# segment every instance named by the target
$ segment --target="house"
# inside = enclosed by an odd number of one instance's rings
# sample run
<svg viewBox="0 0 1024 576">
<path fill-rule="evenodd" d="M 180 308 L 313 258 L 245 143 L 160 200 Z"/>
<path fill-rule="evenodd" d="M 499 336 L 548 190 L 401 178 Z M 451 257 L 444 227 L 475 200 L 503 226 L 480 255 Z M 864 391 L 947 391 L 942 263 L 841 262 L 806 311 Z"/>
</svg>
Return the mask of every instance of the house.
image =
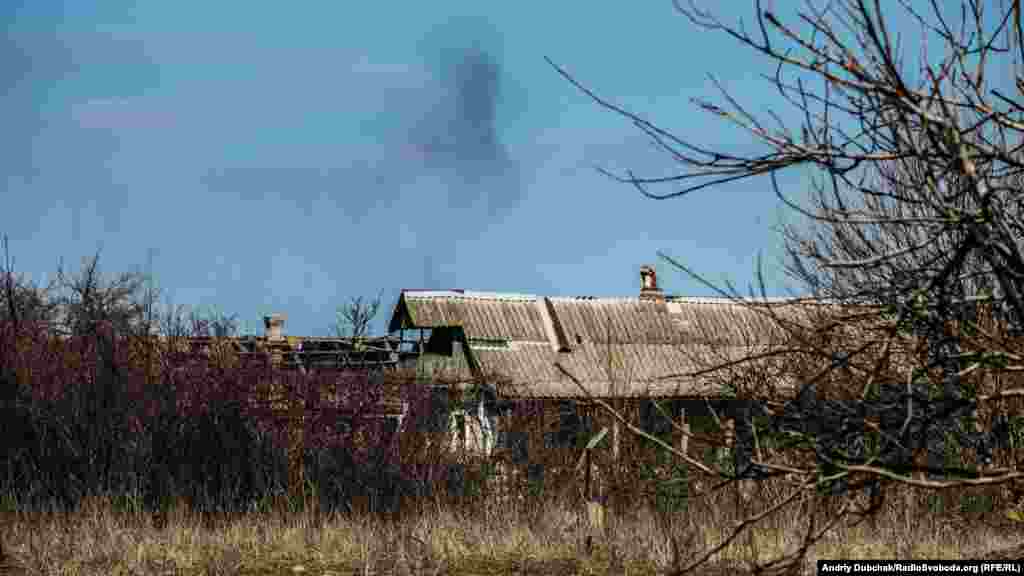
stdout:
<svg viewBox="0 0 1024 576">
<path fill-rule="evenodd" d="M 316 423 L 331 422 L 335 431 L 344 430 L 351 420 L 344 416 L 339 417 L 339 409 L 353 410 L 346 406 L 346 376 L 367 377 L 370 386 L 381 386 L 387 379 L 382 377 L 385 371 L 397 369 L 418 353 L 394 337 L 318 337 L 286 336 L 284 332 L 285 314 L 272 314 L 264 317 L 265 332 L 263 336 L 221 337 L 174 337 L 161 339 L 170 350 L 237 365 L 238 361 L 255 360 L 257 366 L 271 366 L 275 369 L 257 383 L 252 400 L 257 408 L 286 426 L 288 447 L 288 486 L 292 496 L 298 496 L 306 485 L 304 458 L 312 427 Z M 406 407 L 393 390 L 378 388 L 384 392 L 372 405 L 357 407 L 360 419 L 380 419 L 394 430 L 401 426 Z"/>
<path fill-rule="evenodd" d="M 270 398 L 280 411 L 293 399 L 302 397 L 286 393 L 290 386 L 310 375 L 318 373 L 329 376 L 321 380 L 321 388 L 307 395 L 305 405 L 308 411 L 331 407 L 337 403 L 342 386 L 328 375 L 355 374 L 366 374 L 377 382 L 384 371 L 397 369 L 418 353 L 392 336 L 358 337 L 314 337 L 286 335 L 284 331 L 286 314 L 276 313 L 264 317 L 265 333 L 261 336 L 252 335 L 238 336 L 159 336 L 156 340 L 163 351 L 225 362 L 229 365 L 237 365 L 239 361 L 254 361 L 259 366 L 274 367 L 276 375 L 258 386 L 257 398 L 266 401 Z M 402 404 L 389 393 L 386 400 L 372 411 L 373 416 L 401 419 Z"/>
<path fill-rule="evenodd" d="M 467 448 L 489 454 L 499 445 L 498 415 L 507 404 L 526 399 L 551 401 L 562 409 L 588 405 L 593 398 L 625 400 L 638 404 L 655 400 L 666 401 L 685 425 L 686 413 L 718 406 L 725 418 L 731 418 L 728 371 L 706 372 L 705 368 L 737 361 L 766 348 L 780 331 L 762 307 L 753 308 L 727 298 L 697 298 L 666 295 L 659 289 L 654 269 L 646 265 L 640 269 L 641 290 L 635 298 L 562 297 L 452 290 L 435 291 L 403 290 L 390 317 L 389 331 L 405 341 L 411 333 L 422 341 L 421 354 L 414 359 L 418 372 L 425 378 L 456 390 L 483 389 L 474 400 L 452 411 L 455 435 Z M 764 306 L 785 308 L 789 301 L 763 301 Z M 617 448 L 617 424 L 612 433 Z"/>
<path fill-rule="evenodd" d="M 294 369 L 302 372 L 318 368 L 329 369 L 377 369 L 395 367 L 413 352 L 403 348 L 397 339 L 389 336 L 375 337 L 322 337 L 286 336 L 284 332 L 286 314 L 276 313 L 264 317 L 265 332 L 263 336 L 218 337 L 188 337 L 179 339 L 181 348 L 208 354 L 216 344 L 226 345 L 228 351 L 240 357 L 264 357 L 270 359 L 274 365 L 284 369 Z"/>
</svg>

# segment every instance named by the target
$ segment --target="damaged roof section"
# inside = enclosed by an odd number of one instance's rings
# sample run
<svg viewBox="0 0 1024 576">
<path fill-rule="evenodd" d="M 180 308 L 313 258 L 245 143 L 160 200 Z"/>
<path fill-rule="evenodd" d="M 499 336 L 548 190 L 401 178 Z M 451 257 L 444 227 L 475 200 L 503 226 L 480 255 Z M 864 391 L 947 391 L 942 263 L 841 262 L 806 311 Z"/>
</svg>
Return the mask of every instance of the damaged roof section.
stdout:
<svg viewBox="0 0 1024 576">
<path fill-rule="evenodd" d="M 545 297 L 529 295 L 459 291 L 403 291 L 391 318 L 390 329 L 433 329 L 432 340 L 458 335 L 461 345 L 440 347 L 452 353 L 420 356 L 420 368 L 450 381 L 467 383 L 482 377 L 500 384 L 506 396 L 545 398 L 573 398 L 587 396 L 557 365 L 561 366 L 581 382 L 593 396 L 605 397 L 684 397 L 720 395 L 721 380 L 693 375 L 708 366 L 741 359 L 767 348 L 771 335 L 780 331 L 765 313 L 736 301 L 722 298 L 681 298 L 666 296 L 649 297 L 657 288 L 648 279 L 640 298 Z"/>
</svg>

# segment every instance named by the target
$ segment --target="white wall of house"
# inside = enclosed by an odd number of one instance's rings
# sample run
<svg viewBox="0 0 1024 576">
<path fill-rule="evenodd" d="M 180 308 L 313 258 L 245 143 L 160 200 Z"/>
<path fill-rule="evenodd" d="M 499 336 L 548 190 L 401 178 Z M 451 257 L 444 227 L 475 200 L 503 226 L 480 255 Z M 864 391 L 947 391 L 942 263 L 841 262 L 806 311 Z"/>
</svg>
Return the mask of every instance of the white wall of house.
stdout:
<svg viewBox="0 0 1024 576">
<path fill-rule="evenodd" d="M 490 456 L 495 448 L 497 436 L 493 423 L 487 416 L 483 401 L 475 404 L 475 408 L 453 410 L 449 417 L 449 430 L 450 444 L 449 449 L 454 452 L 464 452 L 469 455 L 480 456 Z"/>
</svg>

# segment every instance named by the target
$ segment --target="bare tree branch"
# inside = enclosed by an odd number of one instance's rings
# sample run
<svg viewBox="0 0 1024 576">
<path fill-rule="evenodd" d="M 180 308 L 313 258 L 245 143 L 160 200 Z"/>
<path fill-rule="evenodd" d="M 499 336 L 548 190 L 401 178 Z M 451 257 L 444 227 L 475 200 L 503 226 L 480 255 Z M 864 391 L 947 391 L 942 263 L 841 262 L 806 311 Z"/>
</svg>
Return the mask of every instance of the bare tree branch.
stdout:
<svg viewBox="0 0 1024 576">
<path fill-rule="evenodd" d="M 786 440 L 787 450 L 806 456 L 799 464 L 758 456 L 750 466 L 773 474 L 796 475 L 805 486 L 834 486 L 855 476 L 877 491 L 884 483 L 931 491 L 1020 481 L 1021 454 L 1006 439 L 1021 421 L 1019 373 L 1024 366 L 1024 73 L 1024 27 L 1019 0 L 1004 3 L 855 0 L 808 1 L 786 14 L 754 2 L 755 29 L 725 22 L 695 0 L 674 0 L 675 9 L 698 29 L 727 36 L 741 48 L 770 62 L 762 77 L 779 100 L 752 107 L 712 77 L 715 99 L 692 98 L 696 110 L 740 131 L 757 145 L 753 152 L 708 146 L 679 136 L 598 94 L 548 58 L 556 72 L 597 104 L 635 126 L 680 170 L 673 176 L 653 178 L 598 169 L 649 198 L 663 200 L 766 175 L 778 200 L 798 217 L 798 223 L 782 227 L 786 272 L 817 307 L 796 300 L 788 312 L 742 296 L 731 286 L 716 286 L 662 253 L 664 260 L 771 322 L 770 337 L 740 358 L 720 346 L 686 376 L 727 380 L 743 402 L 755 397 L 771 409 L 759 425 L 748 415 L 749 442 Z M 809 190 L 781 190 L 777 175 L 793 168 L 811 170 Z M 897 33 L 899 13 L 922 33 L 922 51 L 914 55 Z M 946 436 L 959 442 L 961 468 L 946 466 Z M 1006 71 L 1014 88 L 996 85 Z M 702 335 L 708 343 L 720 342 L 713 333 Z M 801 557 L 814 532 L 809 527 Z"/>
<path fill-rule="evenodd" d="M 338 337 L 347 337 L 360 338 L 368 335 L 370 324 L 378 313 L 382 302 L 382 294 L 378 295 L 371 299 L 367 299 L 362 296 L 351 298 L 347 304 L 337 309 L 337 320 L 333 325 L 333 330 Z"/>
</svg>

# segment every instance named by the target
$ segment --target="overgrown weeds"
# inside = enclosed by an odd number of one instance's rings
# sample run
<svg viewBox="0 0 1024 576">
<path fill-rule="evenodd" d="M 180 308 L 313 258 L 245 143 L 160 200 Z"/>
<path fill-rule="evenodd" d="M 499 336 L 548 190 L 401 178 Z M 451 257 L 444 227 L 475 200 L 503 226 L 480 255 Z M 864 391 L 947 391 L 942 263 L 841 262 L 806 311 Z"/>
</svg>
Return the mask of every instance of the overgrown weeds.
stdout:
<svg viewBox="0 0 1024 576">
<path fill-rule="evenodd" d="M 0 320 L 0 418 L 5 424 L 0 481 L 4 562 L 37 574 L 271 574 L 301 566 L 308 572 L 436 574 L 531 573 L 555 574 L 662 573 L 683 567 L 708 554 L 706 570 L 733 571 L 795 552 L 809 529 L 827 525 L 843 502 L 863 498 L 854 492 L 834 496 L 796 486 L 781 477 L 761 481 L 750 491 L 697 474 L 638 436 L 621 437 L 617 451 L 601 445 L 593 457 L 594 492 L 588 497 L 581 488 L 580 452 L 594 432 L 612 423 L 586 403 L 517 402 L 500 415 L 505 436 L 499 449 L 487 459 L 448 449 L 453 440 L 447 414 L 466 400 L 458 387 L 438 386 L 400 371 L 384 373 L 321 370 L 309 375 L 277 368 L 270 355 L 253 357 L 231 353 L 231 341 L 209 334 L 209 324 L 193 317 L 191 333 L 181 330 L 185 320 L 170 318 L 166 337 L 127 329 L 100 315 L 70 335 L 53 332 L 44 321 Z M 809 551 L 804 568 L 817 558 L 961 557 L 1020 542 L 1022 523 L 1005 514 L 1024 490 L 1020 483 L 922 494 L 884 484 L 884 504 L 866 523 L 841 522 Z M 719 455 L 721 426 L 694 417 L 690 451 L 711 463 Z M 796 503 L 749 527 L 745 537 L 722 545 L 739 524 L 796 493 Z M 407 407 L 401 425 L 384 412 L 398 400 Z M 667 442 L 679 440 L 669 426 L 656 433 Z M 604 520 L 591 524 L 590 509 Z"/>
<path fill-rule="evenodd" d="M 426 507 L 400 521 L 369 515 L 255 512 L 226 516 L 219 522 L 210 522 L 204 513 L 176 504 L 165 527 L 155 527 L 148 515 L 119 509 L 114 498 L 92 498 L 73 511 L 8 515 L 2 534 L 10 562 L 33 574 L 278 574 L 301 566 L 310 574 L 482 574 L 493 573 L 550 574 L 652 574 L 669 572 L 681 558 L 688 560 L 722 540 L 738 514 L 723 501 L 694 506 L 693 513 L 676 517 L 667 525 L 649 508 L 610 524 L 597 538 L 591 555 L 584 554 L 580 546 L 581 525 L 577 509 L 551 503 L 537 507 L 543 511 L 532 514 L 509 508 L 485 516 L 481 511 Z M 982 524 L 968 530 L 932 532 L 904 524 L 902 510 L 888 509 L 881 520 L 886 529 L 878 532 L 865 526 L 841 527 L 809 553 L 804 573 L 813 574 L 813 562 L 819 558 L 979 558 L 985 553 L 1018 544 L 1022 535 Z M 701 572 L 739 570 L 753 560 L 764 562 L 793 549 L 802 539 L 801 509 L 795 509 L 772 524 L 754 529 L 750 541 L 732 546 L 715 555 Z M 673 550 L 672 538 L 681 549 Z"/>
</svg>

